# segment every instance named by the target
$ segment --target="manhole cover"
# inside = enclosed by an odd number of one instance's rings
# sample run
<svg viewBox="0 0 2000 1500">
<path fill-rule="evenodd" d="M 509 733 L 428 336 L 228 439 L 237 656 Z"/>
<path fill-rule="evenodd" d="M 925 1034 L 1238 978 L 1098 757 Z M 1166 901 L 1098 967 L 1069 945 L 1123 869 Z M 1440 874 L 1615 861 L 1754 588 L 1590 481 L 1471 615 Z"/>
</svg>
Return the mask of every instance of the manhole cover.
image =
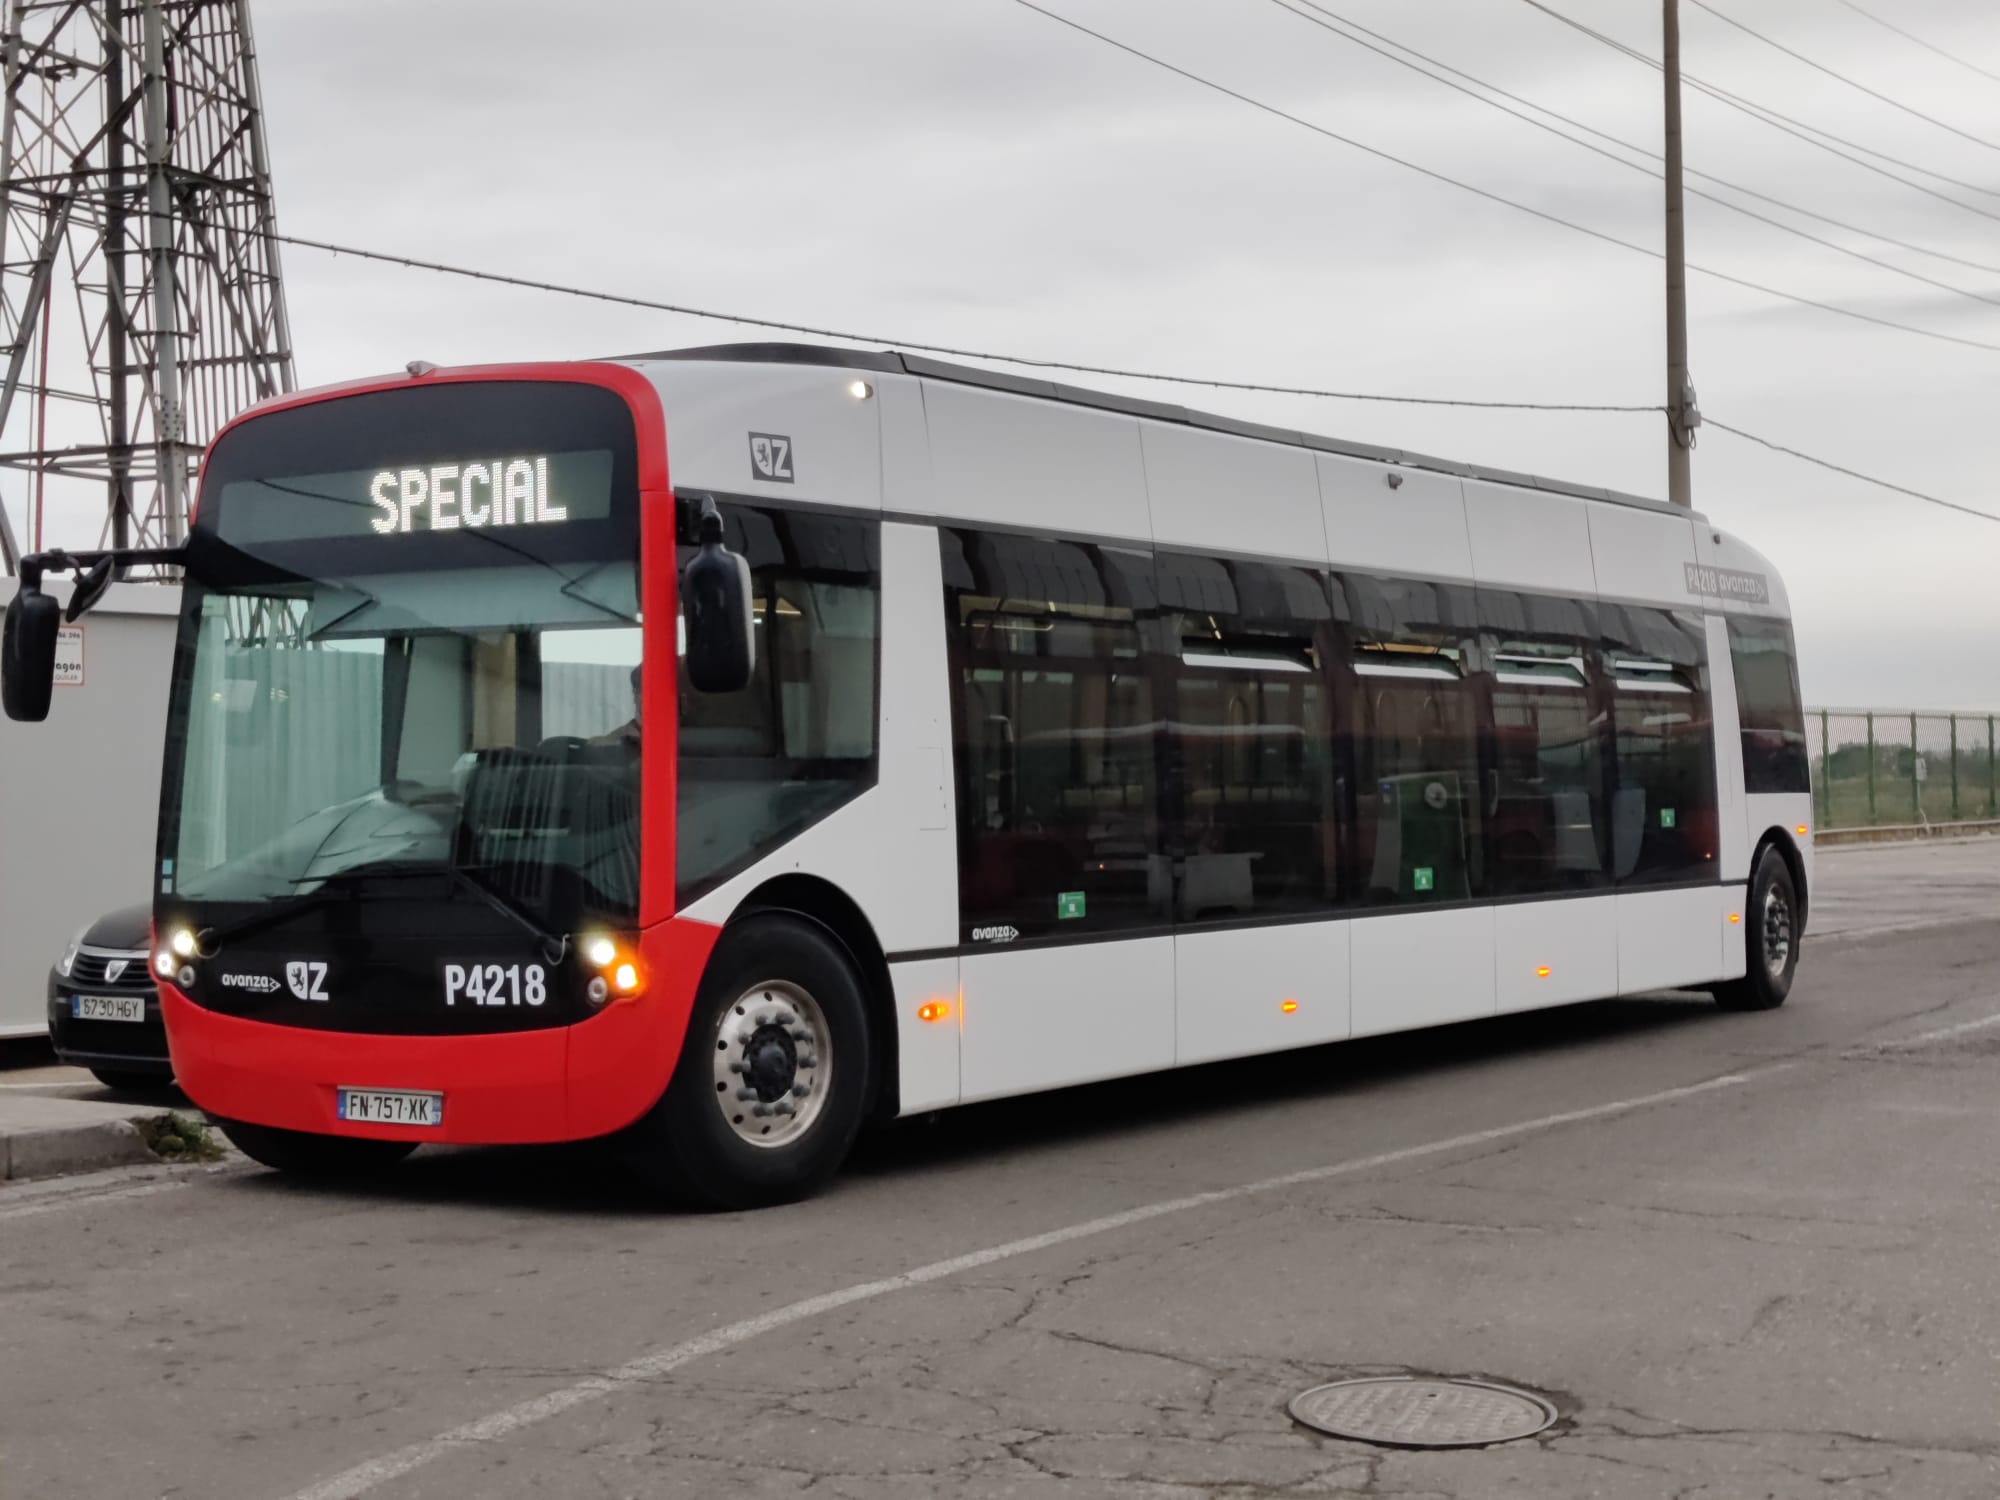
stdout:
<svg viewBox="0 0 2000 1500">
<path fill-rule="evenodd" d="M 1407 1377 L 1354 1378 L 1303 1391 L 1288 1406 L 1293 1419 L 1328 1435 L 1386 1446 L 1433 1448 L 1480 1446 L 1524 1438 L 1543 1431 L 1557 1420 L 1557 1410 L 1547 1401 L 1526 1391 L 1480 1380 Z"/>
</svg>

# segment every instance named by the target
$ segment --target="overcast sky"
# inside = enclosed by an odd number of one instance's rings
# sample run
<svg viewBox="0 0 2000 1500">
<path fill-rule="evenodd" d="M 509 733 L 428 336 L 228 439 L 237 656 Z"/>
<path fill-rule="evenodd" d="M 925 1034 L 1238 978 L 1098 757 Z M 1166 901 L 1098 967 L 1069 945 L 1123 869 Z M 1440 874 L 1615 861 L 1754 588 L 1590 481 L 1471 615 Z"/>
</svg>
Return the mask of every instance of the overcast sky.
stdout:
<svg viewBox="0 0 2000 1500">
<path fill-rule="evenodd" d="M 564 0 L 254 0 L 282 229 L 532 276 L 900 338 L 1247 380 L 1473 398 L 1654 403 L 1665 385 L 1661 264 L 1364 155 L 1105 47 L 1008 0 Z M 1809 701 L 2000 708 L 2000 528 L 1869 489 L 1710 432 L 1695 457 L 1696 506 L 1773 557 L 1791 586 Z M 1691 275 L 1691 361 L 1703 408 L 1716 418 L 1898 482 L 2000 512 L 2000 354 L 1880 329 Z M 1370 145 L 1627 240 L 1661 245 L 1660 185 L 1384 61 L 1264 0 L 1042 0 L 1051 9 Z M 1981 189 L 1935 186 L 2000 215 L 2000 83 L 1936 57 L 1834 0 L 1714 0 L 1724 13 L 1996 146 L 1981 146 L 1866 97 L 1685 5 L 1684 60 L 1689 73 Z M 316 384 L 402 365 L 605 354 L 770 334 L 471 283 L 291 249 L 284 264 L 301 381 Z M 1659 149 L 1658 75 L 1513 0 L 1322 0 L 1337 13 L 1596 128 Z M 1132 385 L 1129 389 L 1238 415 L 1646 493 L 1665 493 L 1660 418 L 1430 410 Z M 1842 243 L 1979 294 L 1983 302 L 1890 274 L 1691 199 L 1687 241 L 1692 261 L 1875 315 L 2000 345 L 2000 276 L 1796 220 Z M 2000 268 L 2000 223 L 1860 170 L 1690 92 L 1688 165 L 1960 258 Z M 2000 76 L 2000 7 L 1991 0 L 1860 0 L 1871 11 Z M 1555 7 L 1656 56 L 1660 13 L 1651 0 L 1550 0 Z"/>
</svg>

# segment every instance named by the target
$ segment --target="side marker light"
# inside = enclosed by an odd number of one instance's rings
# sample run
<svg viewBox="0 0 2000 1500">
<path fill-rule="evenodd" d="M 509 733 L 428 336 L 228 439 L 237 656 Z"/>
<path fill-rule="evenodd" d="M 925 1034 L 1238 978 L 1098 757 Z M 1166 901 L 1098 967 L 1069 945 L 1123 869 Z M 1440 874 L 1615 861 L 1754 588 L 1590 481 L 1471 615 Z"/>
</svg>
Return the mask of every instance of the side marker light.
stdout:
<svg viewBox="0 0 2000 1500">
<path fill-rule="evenodd" d="M 1741 923 L 1741 914 L 1737 912 L 1731 912 L 1728 919 L 1732 925 Z"/>
<path fill-rule="evenodd" d="M 1287 999 L 1281 1002 L 1281 1012 L 1288 1015 L 1296 1013 L 1299 1008 L 1299 1003 L 1294 999 Z"/>
<path fill-rule="evenodd" d="M 1796 831 L 1799 836 L 1808 836 L 1808 825 L 1797 825 Z"/>
<path fill-rule="evenodd" d="M 922 1004 L 917 1011 L 918 1018 L 925 1022 L 937 1022 L 948 1018 L 951 1013 L 951 1005 L 944 1001 L 934 1000 Z"/>
<path fill-rule="evenodd" d="M 1548 965 L 1537 966 L 1536 973 L 1537 977 L 1542 978 L 1546 978 L 1550 976 L 1552 971 Z"/>
</svg>

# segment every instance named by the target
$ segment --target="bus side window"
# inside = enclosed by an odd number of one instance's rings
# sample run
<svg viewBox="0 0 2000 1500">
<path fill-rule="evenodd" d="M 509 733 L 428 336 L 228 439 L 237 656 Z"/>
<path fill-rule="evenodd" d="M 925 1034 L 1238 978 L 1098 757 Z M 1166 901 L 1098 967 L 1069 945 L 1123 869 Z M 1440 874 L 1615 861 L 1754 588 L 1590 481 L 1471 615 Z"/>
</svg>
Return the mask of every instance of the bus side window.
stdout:
<svg viewBox="0 0 2000 1500">
<path fill-rule="evenodd" d="M 1609 602 L 1600 607 L 1606 673 L 1611 686 L 1614 771 L 1611 817 L 1612 873 L 1621 885 L 1714 879 L 1717 829 L 1714 747 L 1703 624 L 1698 615 Z"/>
<path fill-rule="evenodd" d="M 1738 706 L 1746 791 L 1750 793 L 1804 793 L 1810 790 L 1809 758 L 1792 630 L 1787 621 L 1731 615 L 1726 621 Z"/>
<path fill-rule="evenodd" d="M 1342 816 L 1334 749 L 1328 655 L 1337 649 L 1334 616 L 1322 575 L 1305 568 L 1161 552 L 1155 567 L 1171 643 L 1174 698 L 1168 721 L 1167 858 L 1177 924 L 1331 910 L 1337 900 Z"/>
<path fill-rule="evenodd" d="M 1497 897 L 1601 888 L 1608 885 L 1607 752 L 1608 688 L 1601 671 L 1596 607 L 1581 601 L 1482 588 L 1478 591 L 1485 669 L 1490 686 L 1491 740 L 1485 786 L 1490 890 Z"/>
<path fill-rule="evenodd" d="M 1365 904 L 1413 906 L 1470 899 L 1486 894 L 1485 816 L 1480 773 L 1481 690 L 1475 674 L 1478 629 L 1472 587 L 1343 573 L 1336 579 L 1352 613 L 1349 667 L 1355 685 L 1351 720 L 1357 783 L 1354 868 L 1356 893 Z"/>
<path fill-rule="evenodd" d="M 876 741 L 880 523 L 806 510 L 724 500 L 725 542 L 750 563 L 757 648 L 752 681 L 739 693 L 694 692 L 682 663 L 678 686 L 677 904 L 684 905 L 874 785 L 879 771 Z"/>
<path fill-rule="evenodd" d="M 1158 629 L 1150 556 L 1142 552 L 942 527 L 945 622 L 951 658 L 958 795 L 961 923 L 969 940 L 982 941 L 1156 927 L 1165 923 L 1167 879 L 1161 860 L 1158 761 L 1160 731 Z"/>
</svg>

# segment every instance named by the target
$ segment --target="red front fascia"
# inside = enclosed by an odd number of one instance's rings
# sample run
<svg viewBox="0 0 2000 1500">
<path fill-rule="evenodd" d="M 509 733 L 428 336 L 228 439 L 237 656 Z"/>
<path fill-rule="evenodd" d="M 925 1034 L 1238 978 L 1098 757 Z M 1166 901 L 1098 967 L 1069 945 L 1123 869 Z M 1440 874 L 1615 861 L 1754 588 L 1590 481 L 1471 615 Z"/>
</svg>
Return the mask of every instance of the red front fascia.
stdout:
<svg viewBox="0 0 2000 1500">
<path fill-rule="evenodd" d="M 674 917 L 678 674 L 677 526 L 668 470 L 665 423 L 656 388 L 635 370 L 613 363 L 569 363 L 480 367 L 360 382 L 266 402 L 235 420 L 240 422 L 292 406 L 431 384 L 524 381 L 594 384 L 622 395 L 636 424 L 641 510 L 641 604 L 644 617 L 640 957 L 648 980 L 645 991 L 573 1026 L 525 1033 L 437 1036 L 362 1034 L 273 1025 L 220 1014 L 196 1005 L 171 985 L 159 986 L 177 1080 L 197 1105 L 220 1117 L 310 1132 L 466 1143 L 527 1143 L 582 1139 L 608 1134 L 634 1122 L 659 1098 L 673 1074 L 700 978 L 720 928 Z M 336 1091 L 342 1086 L 437 1091 L 447 1095 L 442 1129 L 349 1124 L 337 1118 Z"/>
</svg>

